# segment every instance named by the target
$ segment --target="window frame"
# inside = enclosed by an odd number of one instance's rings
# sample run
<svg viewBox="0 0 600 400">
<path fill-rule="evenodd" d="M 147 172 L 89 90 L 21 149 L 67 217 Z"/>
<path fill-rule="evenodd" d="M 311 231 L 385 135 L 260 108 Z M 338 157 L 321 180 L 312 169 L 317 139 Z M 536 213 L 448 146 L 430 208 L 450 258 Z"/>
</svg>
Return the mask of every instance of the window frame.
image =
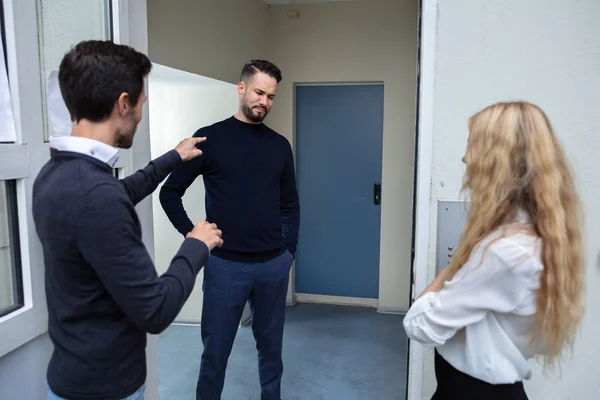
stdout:
<svg viewBox="0 0 600 400">
<path fill-rule="evenodd" d="M 11 287 L 13 299 L 13 304 L 6 308 L 0 310 L 0 318 L 16 311 L 24 306 L 22 271 L 22 265 L 21 258 L 18 217 L 19 214 L 17 192 L 17 184 L 16 180 L 4 180 L 6 200 L 7 217 L 9 237 L 9 241 L 10 263 L 12 283 Z"/>
<path fill-rule="evenodd" d="M 0 358 L 19 347 L 46 332 L 48 328 L 48 318 L 45 294 L 45 284 L 43 252 L 35 228 L 31 211 L 33 182 L 42 167 L 50 159 L 50 147 L 44 136 L 45 125 L 42 110 L 42 76 L 38 33 L 37 0 L 0 0 L 4 18 L 5 52 L 17 138 L 14 143 L 0 143 L 0 180 L 15 180 L 17 215 L 15 220 L 19 228 L 16 238 L 20 247 L 18 252 L 21 266 L 20 272 L 23 306 L 0 317 Z M 110 24 L 113 42 L 121 43 L 120 22 L 128 19 L 124 0 L 110 0 Z M 121 178 L 131 173 L 133 164 L 132 153 L 128 151 L 120 151 L 119 161 L 115 167 L 121 169 Z"/>
</svg>

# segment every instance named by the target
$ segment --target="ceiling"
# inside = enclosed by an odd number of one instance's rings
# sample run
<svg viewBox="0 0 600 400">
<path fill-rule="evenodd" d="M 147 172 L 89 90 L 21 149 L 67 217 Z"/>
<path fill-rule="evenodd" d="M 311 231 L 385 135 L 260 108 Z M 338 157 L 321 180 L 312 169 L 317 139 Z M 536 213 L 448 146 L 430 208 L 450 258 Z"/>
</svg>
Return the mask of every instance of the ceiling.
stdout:
<svg viewBox="0 0 600 400">
<path fill-rule="evenodd" d="M 342 1 L 356 1 L 354 0 L 263 0 L 264 3 L 271 5 L 292 4 L 296 4 L 317 3 L 335 2 Z"/>
</svg>

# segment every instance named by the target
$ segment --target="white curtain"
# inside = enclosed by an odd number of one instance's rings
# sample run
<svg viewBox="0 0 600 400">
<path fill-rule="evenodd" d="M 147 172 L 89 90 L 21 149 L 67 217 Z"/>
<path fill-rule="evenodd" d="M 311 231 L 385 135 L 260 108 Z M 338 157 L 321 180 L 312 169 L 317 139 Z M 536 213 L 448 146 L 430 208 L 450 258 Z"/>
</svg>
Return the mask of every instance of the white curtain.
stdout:
<svg viewBox="0 0 600 400">
<path fill-rule="evenodd" d="M 5 62 L 3 45 L 0 39 L 0 142 L 16 142 L 16 132 L 13 112 L 12 107 L 10 90 Z"/>
</svg>

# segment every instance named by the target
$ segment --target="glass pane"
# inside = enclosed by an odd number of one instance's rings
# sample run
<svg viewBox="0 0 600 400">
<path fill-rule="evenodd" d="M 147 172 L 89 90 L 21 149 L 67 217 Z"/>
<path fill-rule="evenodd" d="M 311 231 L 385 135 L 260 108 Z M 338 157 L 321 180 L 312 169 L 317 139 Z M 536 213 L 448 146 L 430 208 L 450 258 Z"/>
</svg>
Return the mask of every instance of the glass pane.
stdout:
<svg viewBox="0 0 600 400">
<path fill-rule="evenodd" d="M 17 138 L 12 107 L 11 94 L 9 85 L 7 56 L 3 5 L 2 0 L 0 0 L 0 143 L 8 143 L 15 142 Z"/>
<path fill-rule="evenodd" d="M 7 70 L 8 68 L 7 62 L 6 47 L 6 37 L 5 26 L 4 9 L 3 0 L 0 0 L 0 39 L 2 43 L 2 46 L 4 50 L 4 60 Z"/>
<path fill-rule="evenodd" d="M 45 124 L 44 139 L 47 140 L 49 136 L 53 135 L 49 121 L 46 102 L 47 98 L 47 89 L 48 79 L 52 71 L 57 71 L 64 54 L 68 52 L 72 46 L 83 40 L 112 40 L 112 25 L 110 0 L 37 0 L 37 7 L 41 69 L 42 83 L 42 98 L 43 112 Z"/>
<path fill-rule="evenodd" d="M 0 317 L 19 308 L 23 305 L 20 253 L 18 238 L 19 236 L 18 232 L 16 200 L 16 186 L 15 181 L 0 181 Z"/>
</svg>

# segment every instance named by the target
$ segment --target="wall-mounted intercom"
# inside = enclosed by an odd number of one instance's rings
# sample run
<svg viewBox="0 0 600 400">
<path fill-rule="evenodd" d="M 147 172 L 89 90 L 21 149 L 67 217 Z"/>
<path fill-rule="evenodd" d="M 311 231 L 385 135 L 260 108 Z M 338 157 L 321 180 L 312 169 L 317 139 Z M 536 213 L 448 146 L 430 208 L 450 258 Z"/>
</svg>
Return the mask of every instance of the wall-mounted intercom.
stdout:
<svg viewBox="0 0 600 400">
<path fill-rule="evenodd" d="M 458 244 L 467 216 L 469 203 L 464 201 L 442 200 L 438 202 L 437 248 L 436 255 L 436 276 L 440 270 L 448 265 L 455 249 Z"/>
</svg>

